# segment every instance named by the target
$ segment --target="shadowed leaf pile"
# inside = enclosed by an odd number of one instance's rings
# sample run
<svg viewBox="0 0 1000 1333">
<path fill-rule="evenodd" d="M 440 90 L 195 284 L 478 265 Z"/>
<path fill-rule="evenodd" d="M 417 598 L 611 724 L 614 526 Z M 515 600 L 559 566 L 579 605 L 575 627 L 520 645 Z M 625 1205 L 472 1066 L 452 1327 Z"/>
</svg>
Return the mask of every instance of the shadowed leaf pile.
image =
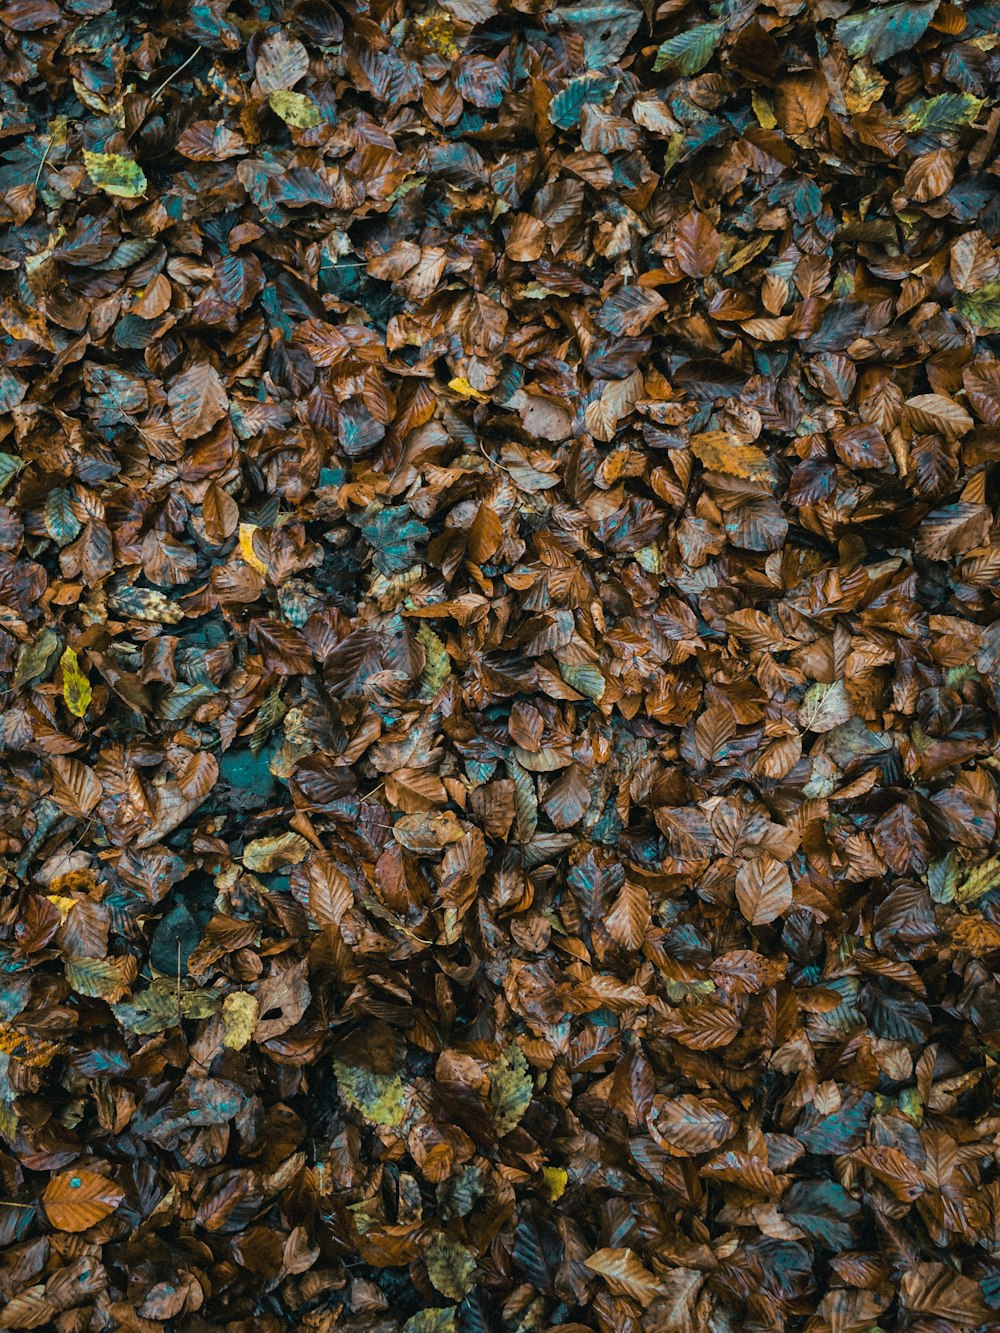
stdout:
<svg viewBox="0 0 1000 1333">
<path fill-rule="evenodd" d="M 327 1333 L 581 1333 L 939 1333 L 1000 1328 L 1000 848 L 996 828 L 1000 769 L 1000 167 L 1000 4 L 698 0 L 205 0 L 0 0 L 0 1328 L 80 1333 Z"/>
</svg>

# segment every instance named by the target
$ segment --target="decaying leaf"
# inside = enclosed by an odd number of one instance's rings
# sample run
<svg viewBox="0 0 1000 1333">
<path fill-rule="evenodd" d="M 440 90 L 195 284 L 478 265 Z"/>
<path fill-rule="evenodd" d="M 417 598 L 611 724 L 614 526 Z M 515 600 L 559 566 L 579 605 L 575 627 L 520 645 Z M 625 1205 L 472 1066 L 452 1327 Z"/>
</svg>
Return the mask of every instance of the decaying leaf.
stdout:
<svg viewBox="0 0 1000 1333">
<path fill-rule="evenodd" d="M 1000 1187 L 995 1179 L 1000 1011 L 1000 270 L 998 12 L 992 0 L 680 5 L 641 0 L 434 0 L 413 6 L 4 0 L 0 283 L 0 1329 L 511 1331 L 984 1330 L 1000 1322 Z"/>
</svg>

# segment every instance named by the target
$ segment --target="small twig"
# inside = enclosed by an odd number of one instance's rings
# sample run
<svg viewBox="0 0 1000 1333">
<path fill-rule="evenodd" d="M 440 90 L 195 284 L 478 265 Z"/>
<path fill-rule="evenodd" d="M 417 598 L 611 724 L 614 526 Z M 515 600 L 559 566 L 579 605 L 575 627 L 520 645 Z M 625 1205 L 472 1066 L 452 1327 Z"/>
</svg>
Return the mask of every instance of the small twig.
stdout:
<svg viewBox="0 0 1000 1333">
<path fill-rule="evenodd" d="M 150 101 L 154 103 L 156 99 L 175 77 L 179 74 L 202 52 L 203 48 L 199 44 L 195 50 L 181 65 L 171 72 L 168 76 L 151 95 Z"/>
<path fill-rule="evenodd" d="M 510 471 L 507 466 L 487 453 L 481 440 L 477 438 L 477 443 L 481 453 L 488 463 L 500 469 L 510 476 Z"/>
<path fill-rule="evenodd" d="M 34 187 L 37 188 L 40 177 L 45 165 L 50 150 L 52 145 L 52 140 L 53 136 L 50 134 L 44 153 L 39 165 L 34 182 Z"/>
</svg>

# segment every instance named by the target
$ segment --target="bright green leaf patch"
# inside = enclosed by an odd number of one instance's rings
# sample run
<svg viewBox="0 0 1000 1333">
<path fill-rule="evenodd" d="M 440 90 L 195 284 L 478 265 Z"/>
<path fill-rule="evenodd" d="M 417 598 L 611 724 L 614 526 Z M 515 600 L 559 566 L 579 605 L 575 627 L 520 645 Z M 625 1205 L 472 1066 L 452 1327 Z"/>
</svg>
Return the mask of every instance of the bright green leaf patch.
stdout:
<svg viewBox="0 0 1000 1333">
<path fill-rule="evenodd" d="M 95 185 L 111 196 L 125 198 L 139 198 L 145 195 L 147 188 L 147 180 L 139 164 L 130 158 L 114 153 L 93 152 L 84 150 L 84 160 L 88 174 Z"/>
<path fill-rule="evenodd" d="M 654 71 L 671 70 L 683 76 L 691 76 L 700 72 L 708 63 L 725 29 L 723 23 L 711 22 L 694 26 L 666 41 L 658 48 L 654 64 Z"/>
<path fill-rule="evenodd" d="M 490 1101 L 493 1108 L 494 1121 L 498 1137 L 507 1134 L 518 1125 L 526 1112 L 533 1095 L 533 1084 L 525 1057 L 519 1047 L 515 1045 L 489 1067 L 490 1087 Z"/>
<path fill-rule="evenodd" d="M 974 325 L 986 329 L 1000 328 L 1000 280 L 992 280 L 974 292 L 958 292 L 955 297 L 955 305 L 961 315 Z"/>
<path fill-rule="evenodd" d="M 395 1073 L 383 1074 L 349 1065 L 339 1060 L 333 1060 L 333 1066 L 338 1082 L 338 1087 L 346 1102 L 360 1112 L 371 1123 L 388 1127 L 401 1125 L 406 1117 L 406 1089 L 399 1075 Z"/>
<path fill-rule="evenodd" d="M 268 100 L 272 110 L 287 124 L 295 128 L 306 129 L 311 128 L 319 124 L 322 118 L 316 105 L 307 95 L 287 90 L 274 90 L 269 95 Z"/>
</svg>

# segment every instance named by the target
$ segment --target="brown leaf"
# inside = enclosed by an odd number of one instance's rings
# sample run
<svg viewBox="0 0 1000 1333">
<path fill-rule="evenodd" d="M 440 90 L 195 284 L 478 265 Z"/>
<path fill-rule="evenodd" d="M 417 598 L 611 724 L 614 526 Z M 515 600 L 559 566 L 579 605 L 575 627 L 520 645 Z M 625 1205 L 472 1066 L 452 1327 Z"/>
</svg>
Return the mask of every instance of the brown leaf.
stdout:
<svg viewBox="0 0 1000 1333">
<path fill-rule="evenodd" d="M 677 223 L 674 242 L 676 259 L 683 273 L 693 278 L 704 278 L 713 271 L 721 253 L 721 243 L 719 235 L 709 218 L 703 212 L 691 211 Z"/>
<path fill-rule="evenodd" d="M 228 408 L 228 398 L 218 373 L 209 362 L 201 362 L 193 365 L 174 380 L 168 395 L 171 421 L 179 440 L 191 440 L 205 435 L 220 418 L 224 416 Z"/>
<path fill-rule="evenodd" d="M 610 1247 L 596 1251 L 583 1261 L 588 1268 L 602 1278 L 614 1294 L 636 1299 L 645 1309 L 663 1289 L 652 1273 L 645 1268 L 632 1249 Z"/>
<path fill-rule="evenodd" d="M 736 895 L 742 916 L 753 925 L 762 925 L 773 921 L 789 908 L 792 902 L 792 883 L 787 867 L 766 854 L 744 862 L 736 875 Z"/>
</svg>

